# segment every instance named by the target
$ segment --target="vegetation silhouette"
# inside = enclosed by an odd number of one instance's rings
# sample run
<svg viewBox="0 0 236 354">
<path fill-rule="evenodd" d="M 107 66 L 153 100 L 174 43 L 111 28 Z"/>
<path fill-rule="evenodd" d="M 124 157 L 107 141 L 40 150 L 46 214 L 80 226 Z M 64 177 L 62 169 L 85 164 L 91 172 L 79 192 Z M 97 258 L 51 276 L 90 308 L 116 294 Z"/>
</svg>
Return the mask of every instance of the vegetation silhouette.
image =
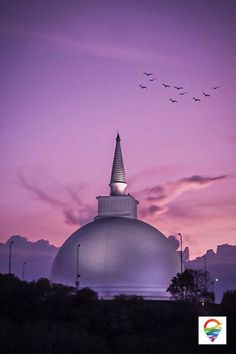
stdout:
<svg viewBox="0 0 236 354">
<path fill-rule="evenodd" d="M 209 272 L 205 271 L 199 270 L 186 269 L 183 273 L 177 273 L 176 277 L 173 277 L 169 286 L 167 290 L 171 295 L 174 300 L 181 300 L 186 301 L 206 303 L 210 303 L 214 302 L 215 297 L 213 291 L 209 291 L 212 281 L 209 275 Z"/>
<path fill-rule="evenodd" d="M 221 305 L 208 303 L 203 307 L 200 302 L 182 301 L 148 301 L 136 296 L 119 295 L 113 300 L 106 301 L 99 299 L 97 294 L 91 289 L 86 288 L 77 290 L 73 287 L 69 287 L 59 284 L 52 284 L 46 279 L 42 279 L 32 282 L 21 281 L 13 275 L 6 275 L 0 274 L 0 354 L 7 354 L 68 354 L 118 354 L 199 353 L 208 353 L 210 349 L 205 346 L 198 347 L 197 342 L 197 316 L 202 315 L 228 315 L 228 347 L 214 346 L 214 353 L 234 353 L 234 338 L 233 329 L 236 325 L 236 291 L 226 292 Z"/>
</svg>

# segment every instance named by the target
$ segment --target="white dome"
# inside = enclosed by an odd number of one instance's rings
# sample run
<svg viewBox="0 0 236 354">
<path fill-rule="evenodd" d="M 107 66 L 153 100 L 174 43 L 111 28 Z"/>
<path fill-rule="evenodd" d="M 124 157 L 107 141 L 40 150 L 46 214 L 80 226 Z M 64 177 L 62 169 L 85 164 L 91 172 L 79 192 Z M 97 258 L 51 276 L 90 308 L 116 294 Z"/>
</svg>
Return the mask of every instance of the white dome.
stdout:
<svg viewBox="0 0 236 354">
<path fill-rule="evenodd" d="M 176 275 L 180 270 L 180 259 L 178 254 L 172 245 L 162 233 L 153 227 L 139 220 L 135 219 L 120 217 L 107 217 L 105 218 L 97 219 L 74 232 L 65 242 L 59 251 L 54 261 L 51 274 L 51 281 L 68 285 L 75 285 L 77 270 L 77 247 L 80 243 L 79 254 L 79 263 L 80 287 L 89 287 L 98 292 L 101 297 L 106 298 L 110 298 L 115 295 L 123 293 L 140 295 L 146 298 L 160 299 L 170 297 L 166 290 L 172 277 Z"/>
</svg>

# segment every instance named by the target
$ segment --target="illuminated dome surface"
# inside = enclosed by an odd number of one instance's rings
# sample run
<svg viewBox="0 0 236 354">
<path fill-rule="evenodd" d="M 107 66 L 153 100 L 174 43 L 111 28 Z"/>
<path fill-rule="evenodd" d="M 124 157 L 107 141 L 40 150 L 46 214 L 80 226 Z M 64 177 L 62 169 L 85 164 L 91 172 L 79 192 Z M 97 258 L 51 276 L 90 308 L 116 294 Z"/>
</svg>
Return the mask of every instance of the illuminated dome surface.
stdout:
<svg viewBox="0 0 236 354">
<path fill-rule="evenodd" d="M 166 291 L 171 279 L 179 271 L 180 265 L 179 256 L 174 247 L 161 232 L 144 222 L 137 220 L 137 208 L 138 202 L 132 195 L 124 193 L 127 187 L 119 133 L 116 139 L 116 145 L 110 184 L 111 191 L 110 196 L 98 196 L 98 213 L 94 221 L 82 227 L 71 235 L 65 242 L 59 251 L 54 261 L 51 273 L 51 281 L 68 285 L 75 285 L 77 280 L 77 266 L 79 275 L 80 287 L 90 287 L 99 293 L 100 297 L 109 298 L 119 294 L 138 295 L 151 299 L 165 299 L 170 297 Z"/>
<path fill-rule="evenodd" d="M 64 243 L 55 259 L 52 270 L 51 277 L 51 281 L 71 285 L 75 285 L 77 268 L 77 245 L 80 244 L 79 259 L 80 287 L 89 287 L 98 292 L 101 297 L 108 298 L 121 293 L 141 295 L 145 298 L 168 298 L 166 291 L 172 277 L 179 271 L 180 263 L 179 256 L 172 245 L 163 234 L 153 227 L 139 220 L 120 217 L 110 217 L 98 219 L 84 226 L 72 234 Z"/>
</svg>

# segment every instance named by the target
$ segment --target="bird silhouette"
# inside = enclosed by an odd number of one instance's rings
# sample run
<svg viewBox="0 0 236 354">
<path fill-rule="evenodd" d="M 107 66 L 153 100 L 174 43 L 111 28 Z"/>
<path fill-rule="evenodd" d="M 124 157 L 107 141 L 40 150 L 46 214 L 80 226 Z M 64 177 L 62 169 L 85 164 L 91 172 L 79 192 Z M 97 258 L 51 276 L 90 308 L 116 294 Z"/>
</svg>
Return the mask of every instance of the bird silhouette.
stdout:
<svg viewBox="0 0 236 354">
<path fill-rule="evenodd" d="M 150 73 L 143 72 L 144 75 L 149 76 L 153 75 L 154 74 Z"/>
<path fill-rule="evenodd" d="M 203 95 L 206 97 L 211 97 L 211 95 L 204 92 L 203 91 Z"/>
<path fill-rule="evenodd" d="M 214 86 L 216 87 L 212 87 L 212 89 L 216 90 L 217 89 L 221 87 L 222 86 Z"/>
<path fill-rule="evenodd" d="M 183 87 L 179 87 L 175 86 L 173 87 L 176 88 L 178 90 L 183 89 Z"/>
<path fill-rule="evenodd" d="M 177 103 L 177 100 L 175 100 L 171 98 L 170 97 L 170 101 L 173 103 Z"/>
<path fill-rule="evenodd" d="M 147 80 L 152 82 L 156 80 L 157 80 L 157 78 L 154 78 Z"/>
<path fill-rule="evenodd" d="M 202 101 L 198 98 L 193 97 L 193 99 L 197 102 L 198 101 Z"/>
<path fill-rule="evenodd" d="M 189 93 L 187 92 L 183 92 L 179 93 L 179 95 L 183 95 Z"/>
<path fill-rule="evenodd" d="M 147 87 L 143 85 L 140 84 L 139 87 L 142 89 L 147 89 Z"/>
<path fill-rule="evenodd" d="M 162 85 L 166 88 L 171 86 L 167 84 L 166 84 L 163 83 Z"/>
</svg>

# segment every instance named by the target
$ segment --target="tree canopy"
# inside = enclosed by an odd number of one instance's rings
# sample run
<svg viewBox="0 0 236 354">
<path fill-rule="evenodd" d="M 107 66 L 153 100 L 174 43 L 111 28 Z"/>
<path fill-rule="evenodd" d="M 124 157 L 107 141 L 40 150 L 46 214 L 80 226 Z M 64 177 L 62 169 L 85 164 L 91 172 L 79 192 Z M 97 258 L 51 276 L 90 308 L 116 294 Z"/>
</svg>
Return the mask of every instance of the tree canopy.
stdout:
<svg viewBox="0 0 236 354">
<path fill-rule="evenodd" d="M 96 292 L 88 288 L 78 290 L 74 287 L 69 287 L 59 284 L 51 284 L 46 278 L 33 282 L 22 281 L 12 275 L 0 275 L 0 354 L 24 354 L 28 353 L 39 354 L 63 354 L 67 353 L 74 354 L 133 354 L 180 353 L 184 354 L 199 353 L 199 348 L 196 343 L 197 319 L 199 315 L 205 316 L 216 315 L 227 315 L 228 337 L 227 349 L 235 350 L 234 329 L 236 325 L 236 309 L 232 305 L 236 292 L 227 292 L 224 297 L 224 306 L 210 303 L 203 307 L 199 302 L 183 301 L 160 301 L 144 300 L 136 296 L 121 295 L 112 300 L 106 301 L 98 298 Z M 222 354 L 222 348 L 215 348 L 213 353 Z M 201 353 L 204 354 L 208 352 L 201 348 Z"/>
<path fill-rule="evenodd" d="M 179 273 L 174 277 L 172 278 L 171 283 L 167 289 L 170 293 L 173 299 L 178 300 L 190 301 L 197 302 L 210 302 L 214 301 L 214 292 L 209 291 L 211 280 L 208 272 L 206 272 L 199 270 L 186 269 L 183 273 Z"/>
</svg>

